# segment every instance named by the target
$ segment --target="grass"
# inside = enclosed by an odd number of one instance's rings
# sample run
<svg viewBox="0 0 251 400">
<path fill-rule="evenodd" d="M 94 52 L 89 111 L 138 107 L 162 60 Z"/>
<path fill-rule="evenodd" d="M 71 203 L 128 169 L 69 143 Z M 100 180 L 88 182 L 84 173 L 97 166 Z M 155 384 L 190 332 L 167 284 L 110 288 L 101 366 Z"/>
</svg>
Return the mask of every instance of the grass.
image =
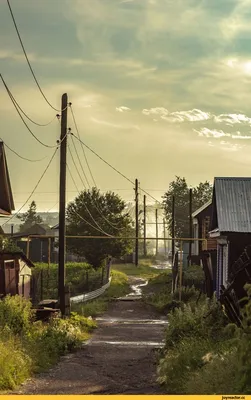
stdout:
<svg viewBox="0 0 251 400">
<path fill-rule="evenodd" d="M 129 276 L 140 277 L 148 279 L 159 274 L 159 271 L 153 268 L 151 268 L 152 263 L 153 264 L 151 260 L 140 260 L 138 265 L 137 267 L 133 264 L 129 263 L 123 264 L 114 264 L 112 267 L 113 270 L 119 271 Z"/>
<path fill-rule="evenodd" d="M 126 274 L 120 271 L 112 270 L 111 274 L 112 276 L 111 284 L 104 294 L 98 298 L 87 302 L 75 304 L 72 305 L 72 310 L 76 312 L 85 317 L 92 317 L 94 318 L 104 313 L 107 309 L 110 301 L 111 301 L 115 298 L 124 296 L 130 292 L 130 287 L 128 282 L 128 278 Z"/>
</svg>

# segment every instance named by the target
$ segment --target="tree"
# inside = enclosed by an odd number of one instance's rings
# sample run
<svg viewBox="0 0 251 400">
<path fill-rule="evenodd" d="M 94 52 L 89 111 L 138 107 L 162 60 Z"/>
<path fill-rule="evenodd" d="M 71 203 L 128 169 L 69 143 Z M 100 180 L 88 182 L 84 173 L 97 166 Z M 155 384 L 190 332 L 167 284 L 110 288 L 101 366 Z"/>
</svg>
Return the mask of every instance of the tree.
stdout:
<svg viewBox="0 0 251 400">
<path fill-rule="evenodd" d="M 21 233 L 22 232 L 25 231 L 25 230 L 30 228 L 32 225 L 41 223 L 43 222 L 42 218 L 38 215 L 37 214 L 35 201 L 32 201 L 27 212 L 20 216 L 16 216 L 24 223 L 22 224 L 21 224 L 19 229 Z"/>
<path fill-rule="evenodd" d="M 125 211 L 126 205 L 120 197 L 112 192 L 108 192 L 103 195 L 98 189 L 95 188 L 81 192 L 75 200 L 68 204 L 66 213 L 67 225 L 67 235 L 98 236 L 104 236 L 107 234 L 114 236 L 125 236 L 129 237 L 134 235 L 134 231 L 132 227 L 132 221 L 129 215 Z M 100 267 L 108 256 L 119 257 L 131 252 L 133 247 L 133 241 L 124 238 L 118 239 L 75 239 L 67 238 L 67 249 L 76 254 L 85 257 L 87 262 L 91 264 L 94 268 Z"/>
<path fill-rule="evenodd" d="M 168 191 L 164 194 L 163 199 L 163 203 L 166 215 L 168 229 L 171 235 L 172 225 L 172 201 L 173 195 L 175 198 L 175 236 L 178 237 L 189 238 L 189 188 L 187 184 L 186 179 L 176 176 L 176 180 L 172 181 L 169 185 Z M 201 183 L 197 186 L 193 188 L 193 192 L 192 209 L 193 212 L 203 205 L 212 198 L 212 185 L 207 181 Z"/>
</svg>

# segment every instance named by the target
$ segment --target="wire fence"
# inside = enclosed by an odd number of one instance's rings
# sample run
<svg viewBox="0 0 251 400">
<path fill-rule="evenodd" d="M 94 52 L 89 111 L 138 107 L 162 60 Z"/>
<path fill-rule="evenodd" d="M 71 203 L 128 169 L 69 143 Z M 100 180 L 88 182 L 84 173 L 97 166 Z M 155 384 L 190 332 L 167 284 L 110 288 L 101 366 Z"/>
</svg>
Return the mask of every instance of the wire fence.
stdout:
<svg viewBox="0 0 251 400">
<path fill-rule="evenodd" d="M 108 267 L 99 268 L 98 270 L 87 268 L 85 263 L 70 263 L 66 265 L 66 284 L 69 288 L 70 296 L 76 296 L 90 292 L 98 289 L 109 281 L 110 272 Z M 45 264 L 38 264 L 33 271 L 31 288 L 32 298 L 32 302 L 35 306 L 41 301 L 47 299 L 58 299 L 58 266 L 55 264 L 50 267 Z"/>
</svg>

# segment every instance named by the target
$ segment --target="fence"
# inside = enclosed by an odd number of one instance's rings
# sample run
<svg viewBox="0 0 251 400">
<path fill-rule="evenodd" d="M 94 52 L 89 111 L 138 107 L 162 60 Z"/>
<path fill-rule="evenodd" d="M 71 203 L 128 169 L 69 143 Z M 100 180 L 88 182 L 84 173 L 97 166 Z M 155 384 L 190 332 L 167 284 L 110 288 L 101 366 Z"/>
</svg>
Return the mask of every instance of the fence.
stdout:
<svg viewBox="0 0 251 400">
<path fill-rule="evenodd" d="M 75 303 L 84 302 L 94 299 L 104 293 L 106 289 L 110 286 L 111 281 L 111 277 L 110 277 L 107 283 L 100 288 L 94 291 L 76 296 L 70 298 L 71 303 Z"/>
<path fill-rule="evenodd" d="M 73 297 L 94 291 L 102 287 L 109 282 L 109 267 L 100 268 L 97 270 L 87 268 L 85 263 L 68 263 L 66 266 L 66 283 L 69 287 L 70 291 L 70 296 Z M 33 272 L 32 281 L 32 301 L 35 306 L 42 300 L 47 299 L 58 299 L 58 268 L 56 264 L 54 264 L 49 267 L 45 264 L 39 264 Z"/>
</svg>

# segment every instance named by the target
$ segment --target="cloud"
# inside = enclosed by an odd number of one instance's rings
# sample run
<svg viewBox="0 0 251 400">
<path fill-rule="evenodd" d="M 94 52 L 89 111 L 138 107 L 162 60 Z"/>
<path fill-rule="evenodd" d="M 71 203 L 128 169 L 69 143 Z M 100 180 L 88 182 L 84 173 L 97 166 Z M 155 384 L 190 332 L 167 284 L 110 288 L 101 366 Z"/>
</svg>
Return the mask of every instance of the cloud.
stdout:
<svg viewBox="0 0 251 400">
<path fill-rule="evenodd" d="M 200 137 L 205 137 L 209 138 L 210 137 L 218 139 L 224 137 L 228 137 L 234 139 L 247 140 L 251 139 L 251 133 L 250 131 L 250 135 L 243 135 L 238 131 L 237 130 L 236 134 L 231 133 L 222 131 L 224 130 L 210 129 L 206 127 L 204 127 L 198 130 L 194 129 L 194 132 L 197 132 Z"/>
<path fill-rule="evenodd" d="M 217 123 L 221 123 L 223 122 L 231 125 L 235 124 L 246 123 L 251 124 L 251 118 L 247 117 L 246 115 L 240 114 L 222 114 L 218 116 L 216 116 L 214 117 L 214 121 Z"/>
<path fill-rule="evenodd" d="M 116 107 L 116 111 L 121 112 L 130 111 L 131 109 L 125 106 L 119 106 L 121 107 Z"/>
<path fill-rule="evenodd" d="M 180 111 L 170 112 L 165 108 L 161 107 L 157 107 L 155 108 L 147 109 L 143 109 L 142 113 L 145 115 L 158 115 L 164 120 L 171 122 L 182 122 L 187 121 L 191 122 L 202 121 L 207 120 L 211 118 L 211 114 L 206 112 L 204 112 L 198 109 L 196 109 L 185 111 Z"/>
</svg>

